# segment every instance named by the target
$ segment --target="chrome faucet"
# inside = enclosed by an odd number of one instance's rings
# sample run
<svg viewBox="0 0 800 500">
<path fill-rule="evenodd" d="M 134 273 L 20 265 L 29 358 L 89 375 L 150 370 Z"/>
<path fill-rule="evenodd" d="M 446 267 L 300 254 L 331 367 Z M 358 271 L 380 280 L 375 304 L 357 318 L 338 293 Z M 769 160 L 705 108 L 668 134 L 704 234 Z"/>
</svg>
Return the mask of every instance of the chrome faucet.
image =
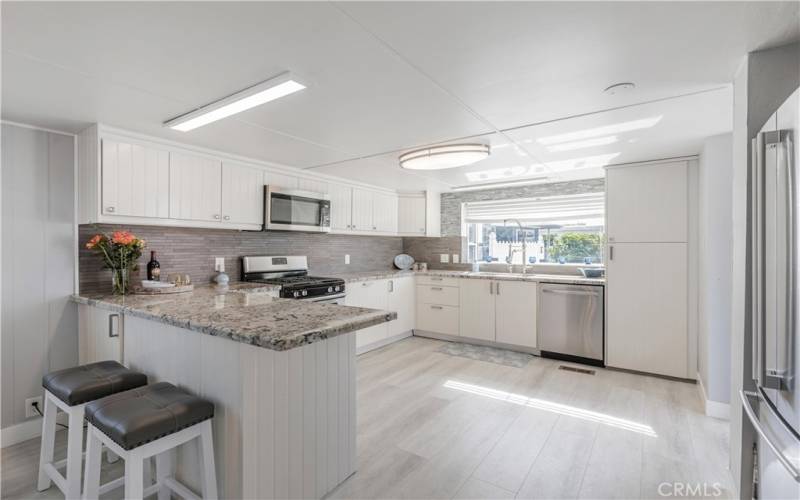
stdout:
<svg viewBox="0 0 800 500">
<path fill-rule="evenodd" d="M 523 227 L 521 223 L 518 219 L 507 219 L 503 222 L 505 227 L 509 221 L 515 222 L 519 227 L 519 228 L 522 233 L 522 274 L 525 275 L 527 271 L 527 256 L 526 235 L 526 231 Z M 513 260 L 513 252 L 510 252 L 508 264 L 509 264 L 509 272 L 512 272 L 513 268 L 511 261 Z"/>
</svg>

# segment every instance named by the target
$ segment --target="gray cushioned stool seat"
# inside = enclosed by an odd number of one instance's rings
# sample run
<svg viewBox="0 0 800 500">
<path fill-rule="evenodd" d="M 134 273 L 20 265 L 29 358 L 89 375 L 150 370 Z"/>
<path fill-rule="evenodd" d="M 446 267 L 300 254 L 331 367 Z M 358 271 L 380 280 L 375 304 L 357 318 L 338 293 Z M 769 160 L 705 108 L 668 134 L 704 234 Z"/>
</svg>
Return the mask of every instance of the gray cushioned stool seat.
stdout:
<svg viewBox="0 0 800 500">
<path fill-rule="evenodd" d="M 43 387 L 57 398 L 69 405 L 73 406 L 95 400 L 116 393 L 143 386 L 147 384 L 147 379 L 146 375 L 128 369 L 116 361 L 102 361 L 57 371 L 45 375 L 42 380 Z"/>
<path fill-rule="evenodd" d="M 115 394 L 89 403 L 85 409 L 85 419 L 124 449 L 129 450 L 214 417 L 214 404 L 165 382 L 155 384 Z"/>
</svg>

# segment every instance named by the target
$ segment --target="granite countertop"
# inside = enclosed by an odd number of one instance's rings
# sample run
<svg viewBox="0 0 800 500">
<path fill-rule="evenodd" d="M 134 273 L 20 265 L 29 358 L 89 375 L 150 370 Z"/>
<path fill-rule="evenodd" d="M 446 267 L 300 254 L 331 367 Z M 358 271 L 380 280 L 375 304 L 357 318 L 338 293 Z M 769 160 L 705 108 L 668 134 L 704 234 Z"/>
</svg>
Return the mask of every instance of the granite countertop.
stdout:
<svg viewBox="0 0 800 500">
<path fill-rule="evenodd" d="M 225 288 L 207 285 L 195 287 L 195 291 L 181 294 L 112 296 L 114 295 L 73 295 L 73 301 L 206 334 L 228 338 L 237 341 L 279 351 L 284 351 L 393 320 L 397 318 L 396 312 L 278 298 L 270 294 L 277 287 L 251 284 L 236 284 Z"/>
<path fill-rule="evenodd" d="M 518 273 L 488 272 L 477 272 L 453 270 L 404 271 L 392 269 L 378 271 L 346 273 L 332 276 L 343 279 L 347 282 L 354 282 L 383 279 L 395 279 L 407 276 L 431 276 L 510 281 L 540 282 L 566 284 L 591 285 L 605 285 L 605 278 L 584 278 L 584 276 L 529 273 L 525 275 Z"/>
</svg>

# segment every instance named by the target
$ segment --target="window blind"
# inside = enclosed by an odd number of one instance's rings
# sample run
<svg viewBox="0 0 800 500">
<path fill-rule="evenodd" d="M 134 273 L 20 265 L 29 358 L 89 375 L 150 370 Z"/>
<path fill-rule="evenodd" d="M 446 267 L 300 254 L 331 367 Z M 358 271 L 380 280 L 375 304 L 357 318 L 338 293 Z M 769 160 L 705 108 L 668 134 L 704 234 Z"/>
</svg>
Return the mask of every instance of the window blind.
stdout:
<svg viewBox="0 0 800 500">
<path fill-rule="evenodd" d="M 594 224 L 603 224 L 605 205 L 604 192 L 569 195 L 563 195 L 520 199 L 468 202 L 464 204 L 464 223 L 501 223 L 506 219 L 518 219 L 527 225 L 534 225 L 557 224 L 567 226 L 589 223 Z"/>
</svg>

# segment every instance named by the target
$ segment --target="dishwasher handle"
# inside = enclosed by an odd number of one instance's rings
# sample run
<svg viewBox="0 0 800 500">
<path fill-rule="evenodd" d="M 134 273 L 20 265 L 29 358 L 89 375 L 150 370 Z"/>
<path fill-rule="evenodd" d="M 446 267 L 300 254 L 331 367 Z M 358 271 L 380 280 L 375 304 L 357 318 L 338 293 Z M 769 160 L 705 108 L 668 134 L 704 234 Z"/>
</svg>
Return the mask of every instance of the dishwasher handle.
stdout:
<svg viewBox="0 0 800 500">
<path fill-rule="evenodd" d="M 547 293 L 563 295 L 568 295 L 591 296 L 598 296 L 599 292 L 595 291 L 573 290 L 543 288 L 541 293 Z"/>
</svg>

